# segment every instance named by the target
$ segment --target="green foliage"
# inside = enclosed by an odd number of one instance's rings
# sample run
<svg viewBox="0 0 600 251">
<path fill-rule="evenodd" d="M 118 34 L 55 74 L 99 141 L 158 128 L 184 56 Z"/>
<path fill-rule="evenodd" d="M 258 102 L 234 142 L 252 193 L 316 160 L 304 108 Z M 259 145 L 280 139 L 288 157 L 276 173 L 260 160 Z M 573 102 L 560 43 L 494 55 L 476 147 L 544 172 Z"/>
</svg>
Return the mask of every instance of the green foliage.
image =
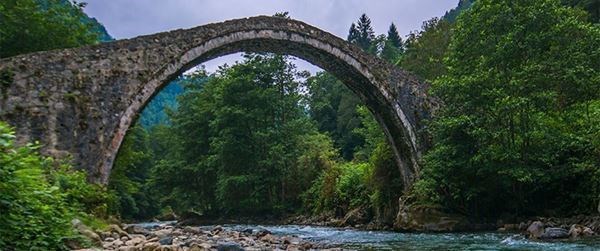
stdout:
<svg viewBox="0 0 600 251">
<path fill-rule="evenodd" d="M 427 156 L 422 180 L 415 187 L 422 200 L 438 203 L 454 211 L 472 215 L 496 216 L 500 213 L 537 214 L 544 209 L 549 214 L 591 212 L 597 202 L 597 194 L 579 192 L 597 188 L 597 171 L 599 164 L 597 142 L 598 119 L 589 115 L 599 112 L 596 105 L 600 96 L 600 77 L 598 61 L 600 54 L 600 28 L 585 22 L 581 12 L 562 6 L 555 0 L 532 1 L 482 1 L 475 2 L 470 11 L 459 16 L 449 49 L 447 74 L 435 82 L 434 91 L 446 104 L 431 126 L 435 144 Z"/>
<path fill-rule="evenodd" d="M 396 26 L 392 23 L 389 28 L 387 36 L 385 39 L 383 47 L 380 54 L 381 58 L 389 62 L 394 64 L 398 62 L 403 54 L 404 48 L 404 44 L 397 30 Z"/>
<path fill-rule="evenodd" d="M 588 12 L 589 16 L 588 17 L 591 22 L 595 23 L 599 23 L 600 21 L 600 2 L 596 0 L 562 0 L 562 3 L 568 6 L 579 8 L 580 8 Z"/>
<path fill-rule="evenodd" d="M 359 163 L 347 162 L 345 163 L 335 163 L 326 167 L 319 177 L 303 195 L 304 203 L 304 207 L 310 212 L 317 214 L 321 212 L 333 212 L 338 216 L 343 216 L 353 208 L 369 204 L 369 196 L 367 188 L 367 180 L 368 164 L 364 163 Z"/>
<path fill-rule="evenodd" d="M 109 205 L 109 210 L 112 215 L 116 215 L 128 220 L 145 220 L 157 215 L 159 211 L 158 202 L 153 196 L 155 193 L 151 187 L 147 185 L 148 176 L 153 165 L 153 156 L 150 147 L 148 134 L 141 126 L 134 126 L 129 131 L 122 144 L 119 152 L 115 161 L 115 166 L 111 172 L 108 188 L 111 195 L 111 199 Z"/>
<path fill-rule="evenodd" d="M 182 81 L 185 81 L 185 76 L 180 79 L 171 82 L 160 91 L 158 93 L 146 106 L 142 111 L 139 120 L 139 124 L 144 128 L 148 130 L 157 125 L 170 123 L 168 115 L 168 111 L 177 110 L 177 98 L 183 91 Z"/>
<path fill-rule="evenodd" d="M 359 18 L 356 24 L 353 23 L 349 31 L 348 40 L 351 43 L 355 44 L 359 47 L 365 51 L 369 51 L 371 49 L 372 43 L 375 38 L 374 32 L 372 27 L 370 18 L 366 14 L 362 14 Z"/>
<path fill-rule="evenodd" d="M 304 76 L 304 72 L 297 72 L 294 67 L 285 57 L 268 54 L 247 54 L 243 63 L 222 67 L 217 74 L 207 77 L 203 71 L 188 77 L 188 84 L 184 85 L 185 91 L 178 98 L 179 107 L 171 113 L 171 124 L 151 131 L 152 137 L 157 139 L 150 143 L 152 152 L 161 156 L 155 156 L 148 183 L 159 195 L 160 205 L 173 207 L 176 212 L 195 211 L 210 214 L 241 214 L 254 215 L 267 212 L 276 213 L 299 207 L 299 194 L 307 188 L 318 174 L 324 153 L 319 153 L 320 147 L 312 144 L 325 144 L 326 140 L 318 133 L 301 105 L 303 97 L 300 90 L 302 84 L 295 79 Z"/>
<path fill-rule="evenodd" d="M 448 21 L 450 23 L 455 23 L 457 19 L 460 14 L 467 10 L 472 6 L 475 1 L 476 0 L 459 0 L 458 6 L 455 8 L 445 13 L 445 14 L 442 18 L 442 20 Z"/>
<path fill-rule="evenodd" d="M 100 25 L 90 21 L 82 22 L 89 19 L 82 11 L 84 5 L 71 3 L 70 1 L 54 0 L 20 0 L 18 1 L 0 1 L 0 58 L 8 57 L 16 55 L 30 52 L 63 48 L 75 47 L 83 45 L 96 43 L 102 34 L 98 33 Z"/>
<path fill-rule="evenodd" d="M 359 116 L 356 109 L 361 102 L 354 93 L 332 75 L 324 72 L 321 72 L 307 79 L 307 86 L 311 95 L 308 99 L 309 111 L 311 118 L 316 121 L 319 131 L 329 134 L 334 141 L 334 146 L 340 150 L 340 153 L 344 159 L 348 160 L 352 159 L 356 148 L 360 147 L 365 141 L 353 132 L 361 126 Z"/>
<path fill-rule="evenodd" d="M 74 217 L 83 217 L 89 219 L 93 217 L 92 213 L 96 213 L 103 208 L 101 188 L 86 183 L 85 176 L 82 172 L 73 171 L 66 165 L 58 163 L 51 159 L 42 157 L 37 152 L 39 147 L 33 143 L 20 147 L 14 146 L 14 131 L 4 123 L 0 121 L 0 213 L 0 249 L 5 250 L 67 250 L 62 241 L 66 239 L 76 239 L 80 238 L 73 232 L 70 222 Z"/>
<path fill-rule="evenodd" d="M 412 72 L 423 79 L 428 81 L 432 81 L 446 73 L 446 67 L 443 61 L 447 51 L 452 33 L 452 24 L 442 19 L 434 18 L 423 23 L 422 30 L 418 32 L 409 34 L 405 44 L 406 48 L 399 65 L 403 68 Z"/>
</svg>

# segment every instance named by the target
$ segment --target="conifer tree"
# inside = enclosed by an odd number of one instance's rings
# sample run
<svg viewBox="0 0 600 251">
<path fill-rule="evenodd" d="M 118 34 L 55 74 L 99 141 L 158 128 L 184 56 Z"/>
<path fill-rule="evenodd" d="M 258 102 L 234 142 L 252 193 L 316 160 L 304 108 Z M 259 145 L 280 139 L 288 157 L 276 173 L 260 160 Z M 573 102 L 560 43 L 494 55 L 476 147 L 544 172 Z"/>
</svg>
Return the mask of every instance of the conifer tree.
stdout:
<svg viewBox="0 0 600 251">
<path fill-rule="evenodd" d="M 397 48 L 401 48 L 402 46 L 402 40 L 400 36 L 394 23 L 391 23 L 391 24 L 388 31 L 387 40 L 390 44 Z"/>
<path fill-rule="evenodd" d="M 355 23 L 352 23 L 350 29 L 349 28 L 349 33 L 347 39 L 348 42 L 356 44 L 359 34 L 358 29 L 356 27 Z"/>
<path fill-rule="evenodd" d="M 365 14 L 362 14 L 358 21 L 356 25 L 356 30 L 358 31 L 358 35 L 356 41 L 353 42 L 358 45 L 361 48 L 366 51 L 368 51 L 371 46 L 372 43 L 375 38 L 374 32 L 372 27 L 370 18 Z"/>
</svg>

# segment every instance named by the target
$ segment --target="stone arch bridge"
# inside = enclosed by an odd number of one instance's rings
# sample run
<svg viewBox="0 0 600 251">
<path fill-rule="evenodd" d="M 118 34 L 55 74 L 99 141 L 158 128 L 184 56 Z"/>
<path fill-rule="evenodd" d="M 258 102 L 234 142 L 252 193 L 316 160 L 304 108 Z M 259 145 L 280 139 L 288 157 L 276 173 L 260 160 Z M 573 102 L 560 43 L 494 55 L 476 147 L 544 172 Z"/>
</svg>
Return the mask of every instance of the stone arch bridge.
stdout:
<svg viewBox="0 0 600 251">
<path fill-rule="evenodd" d="M 336 76 L 358 95 L 376 117 L 391 144 L 406 187 L 410 186 L 419 174 L 419 161 L 427 145 L 428 139 L 424 132 L 424 120 L 429 118 L 436 105 L 435 100 L 427 96 L 428 86 L 410 74 L 366 53 L 336 36 L 300 21 L 276 17 L 261 16 L 205 25 L 190 29 L 171 31 L 84 47 L 33 53 L 0 60 L 0 120 L 6 121 L 17 129 L 17 143 L 40 141 L 43 153 L 58 158 L 71 158 L 76 167 L 87 170 L 90 181 L 106 183 L 116 155 L 127 130 L 146 103 L 165 85 L 186 70 L 200 63 L 221 56 L 237 52 L 271 52 L 288 54 L 307 60 Z"/>
</svg>

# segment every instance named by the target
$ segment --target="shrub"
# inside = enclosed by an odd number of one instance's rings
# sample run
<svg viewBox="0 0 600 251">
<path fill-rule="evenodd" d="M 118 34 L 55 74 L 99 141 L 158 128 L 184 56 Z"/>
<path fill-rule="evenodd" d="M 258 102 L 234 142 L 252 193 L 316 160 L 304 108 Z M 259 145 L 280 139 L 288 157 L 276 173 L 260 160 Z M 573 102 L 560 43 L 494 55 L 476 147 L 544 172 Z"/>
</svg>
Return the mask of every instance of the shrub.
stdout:
<svg viewBox="0 0 600 251">
<path fill-rule="evenodd" d="M 41 157 L 38 151 L 39 146 L 35 144 L 29 144 L 19 147 L 14 144 L 14 131 L 6 124 L 0 121 L 0 213 L 0 250 L 63 250 L 67 249 L 63 242 L 66 239 L 78 239 L 69 222 L 75 217 L 91 217 L 82 209 L 90 207 L 89 198 L 97 198 L 98 193 L 93 185 L 88 185 L 85 181 L 85 177 L 82 173 L 70 171 L 68 165 L 58 163 L 50 158 Z"/>
</svg>

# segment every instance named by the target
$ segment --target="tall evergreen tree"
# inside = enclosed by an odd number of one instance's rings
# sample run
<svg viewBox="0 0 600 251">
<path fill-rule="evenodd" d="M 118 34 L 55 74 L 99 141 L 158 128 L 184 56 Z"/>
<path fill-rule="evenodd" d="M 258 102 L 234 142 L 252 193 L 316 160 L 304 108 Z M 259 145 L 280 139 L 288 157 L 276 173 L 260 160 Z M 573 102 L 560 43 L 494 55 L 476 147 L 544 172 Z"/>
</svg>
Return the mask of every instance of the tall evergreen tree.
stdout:
<svg viewBox="0 0 600 251">
<path fill-rule="evenodd" d="M 355 24 L 356 23 L 352 23 L 350 29 L 349 28 L 349 33 L 347 39 L 348 42 L 352 43 L 356 43 L 358 39 L 359 35 L 359 32 Z"/>
<path fill-rule="evenodd" d="M 401 48 L 402 46 L 402 40 L 400 36 L 394 23 L 391 23 L 391 24 L 388 31 L 387 40 L 390 44 L 397 48 Z"/>
<path fill-rule="evenodd" d="M 388 34 L 383 43 L 383 47 L 381 50 L 380 57 L 389 62 L 394 64 L 399 63 L 400 55 L 403 53 L 404 47 L 402 40 L 397 30 L 396 26 L 392 23 L 388 30 Z"/>
<path fill-rule="evenodd" d="M 356 39 L 356 41 L 350 41 L 357 45 L 361 48 L 366 51 L 370 51 L 369 50 L 375 37 L 373 29 L 371 25 L 371 21 L 369 17 L 365 14 L 362 14 L 358 21 L 356 25 L 356 30 L 358 31 L 358 35 Z"/>
</svg>

